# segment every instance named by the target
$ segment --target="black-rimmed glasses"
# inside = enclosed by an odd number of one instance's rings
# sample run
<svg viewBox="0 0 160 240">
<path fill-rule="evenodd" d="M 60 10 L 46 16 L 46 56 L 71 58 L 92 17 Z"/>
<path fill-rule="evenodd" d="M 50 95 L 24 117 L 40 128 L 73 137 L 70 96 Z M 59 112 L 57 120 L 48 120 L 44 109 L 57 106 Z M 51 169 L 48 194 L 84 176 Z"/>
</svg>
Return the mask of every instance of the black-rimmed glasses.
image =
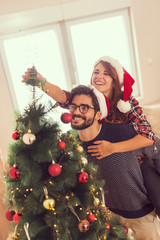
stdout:
<svg viewBox="0 0 160 240">
<path fill-rule="evenodd" d="M 78 106 L 79 105 L 74 104 L 70 104 L 69 107 L 70 112 L 73 113 L 75 111 L 76 111 L 77 108 L 79 108 L 79 110 L 82 114 L 86 114 L 88 112 L 89 108 L 94 109 L 96 109 L 94 107 L 90 107 L 90 106 L 86 104 L 82 104 Z"/>
</svg>

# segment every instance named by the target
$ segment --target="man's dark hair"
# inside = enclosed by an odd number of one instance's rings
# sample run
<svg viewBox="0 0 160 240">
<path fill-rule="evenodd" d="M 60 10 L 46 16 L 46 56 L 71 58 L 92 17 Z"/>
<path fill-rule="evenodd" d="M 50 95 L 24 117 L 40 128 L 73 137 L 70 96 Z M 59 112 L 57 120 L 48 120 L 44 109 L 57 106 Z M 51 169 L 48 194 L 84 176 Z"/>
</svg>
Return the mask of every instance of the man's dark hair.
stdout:
<svg viewBox="0 0 160 240">
<path fill-rule="evenodd" d="M 91 89 L 88 87 L 84 85 L 80 85 L 72 89 L 69 101 L 69 104 L 71 104 L 74 97 L 74 96 L 79 95 L 83 95 L 81 94 L 85 95 L 90 96 L 92 100 L 92 104 L 97 111 L 100 111 L 100 108 L 97 98 L 98 97 L 94 94 L 93 89 Z"/>
</svg>

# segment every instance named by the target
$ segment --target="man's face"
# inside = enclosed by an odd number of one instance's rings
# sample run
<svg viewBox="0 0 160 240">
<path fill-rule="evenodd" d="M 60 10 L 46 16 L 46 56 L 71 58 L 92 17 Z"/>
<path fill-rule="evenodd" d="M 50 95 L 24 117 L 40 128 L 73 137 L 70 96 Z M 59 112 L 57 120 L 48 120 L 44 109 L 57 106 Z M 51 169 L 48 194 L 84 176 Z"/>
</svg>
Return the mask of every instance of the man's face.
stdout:
<svg viewBox="0 0 160 240">
<path fill-rule="evenodd" d="M 80 112 L 80 110 L 77 106 L 77 109 L 75 111 L 71 112 L 72 116 L 72 119 L 71 124 L 72 128 L 79 130 L 81 130 L 85 129 L 89 127 L 94 123 L 95 117 L 95 109 L 92 109 L 95 107 L 92 104 L 92 100 L 90 96 L 85 95 L 81 94 L 83 95 L 76 95 L 72 100 L 72 104 L 79 106 L 82 104 L 86 104 L 92 108 L 89 108 L 87 112 L 87 113 L 84 114 Z"/>
</svg>

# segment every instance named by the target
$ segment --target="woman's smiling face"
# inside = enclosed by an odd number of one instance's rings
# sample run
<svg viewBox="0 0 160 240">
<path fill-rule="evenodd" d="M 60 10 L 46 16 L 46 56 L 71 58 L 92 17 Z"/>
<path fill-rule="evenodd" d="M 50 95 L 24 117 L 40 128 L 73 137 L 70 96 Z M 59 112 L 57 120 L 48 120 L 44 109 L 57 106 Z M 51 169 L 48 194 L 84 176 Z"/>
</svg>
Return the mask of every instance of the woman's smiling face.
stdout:
<svg viewBox="0 0 160 240">
<path fill-rule="evenodd" d="M 91 82 L 92 84 L 95 88 L 106 96 L 109 97 L 109 96 L 112 91 L 112 84 L 113 80 L 111 76 L 109 76 L 107 69 L 104 67 L 102 63 L 100 63 L 96 65 L 92 74 Z"/>
</svg>

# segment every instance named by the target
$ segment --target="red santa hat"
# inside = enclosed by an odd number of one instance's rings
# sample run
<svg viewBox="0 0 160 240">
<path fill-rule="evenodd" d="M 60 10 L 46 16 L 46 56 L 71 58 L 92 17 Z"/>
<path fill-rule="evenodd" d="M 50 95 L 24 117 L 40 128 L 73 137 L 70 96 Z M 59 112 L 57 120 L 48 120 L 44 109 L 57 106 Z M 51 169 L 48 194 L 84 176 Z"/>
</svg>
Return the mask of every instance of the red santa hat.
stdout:
<svg viewBox="0 0 160 240">
<path fill-rule="evenodd" d="M 105 119 L 108 115 L 110 111 L 110 105 L 107 97 L 96 89 L 93 85 L 89 84 L 88 87 L 93 90 L 93 91 L 97 98 L 100 108 L 100 110 L 102 114 L 101 119 L 100 117 L 101 122 L 104 122 Z"/>
<path fill-rule="evenodd" d="M 128 100 L 131 95 L 132 91 L 133 91 L 132 86 L 133 85 L 135 81 L 134 80 L 130 75 L 122 66 L 119 62 L 119 61 L 108 56 L 103 56 L 96 61 L 95 66 L 101 61 L 107 62 L 111 64 L 115 69 L 119 78 L 121 85 L 122 83 L 124 88 L 123 93 L 123 100 L 121 100 L 117 103 L 117 107 L 121 112 L 125 113 L 129 111 L 130 111 L 131 107 L 129 102 Z"/>
</svg>

